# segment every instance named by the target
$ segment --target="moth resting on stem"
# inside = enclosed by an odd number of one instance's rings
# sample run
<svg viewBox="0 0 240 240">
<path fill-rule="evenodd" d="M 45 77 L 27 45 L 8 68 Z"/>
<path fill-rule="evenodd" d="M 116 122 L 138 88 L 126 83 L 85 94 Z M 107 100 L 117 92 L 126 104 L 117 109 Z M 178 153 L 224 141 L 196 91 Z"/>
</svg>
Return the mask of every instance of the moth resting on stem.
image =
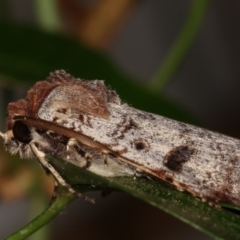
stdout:
<svg viewBox="0 0 240 240">
<path fill-rule="evenodd" d="M 0 133 L 6 149 L 13 154 L 19 153 L 22 158 L 37 158 L 43 168 L 51 172 L 59 184 L 67 187 L 69 191 L 74 192 L 73 188 L 67 183 L 48 161 L 47 155 L 56 156 L 79 167 L 105 177 L 130 176 L 134 177 L 151 176 L 161 179 L 173 185 L 178 189 L 189 193 L 205 201 L 216 203 L 227 203 L 240 206 L 240 140 L 160 116 L 135 109 L 126 104 L 122 104 L 116 92 L 106 87 L 103 81 L 96 80 L 92 81 L 85 81 L 73 77 L 62 70 L 51 72 L 47 80 L 37 82 L 28 92 L 26 97 L 8 105 L 8 117 L 6 121 L 6 133 Z"/>
</svg>

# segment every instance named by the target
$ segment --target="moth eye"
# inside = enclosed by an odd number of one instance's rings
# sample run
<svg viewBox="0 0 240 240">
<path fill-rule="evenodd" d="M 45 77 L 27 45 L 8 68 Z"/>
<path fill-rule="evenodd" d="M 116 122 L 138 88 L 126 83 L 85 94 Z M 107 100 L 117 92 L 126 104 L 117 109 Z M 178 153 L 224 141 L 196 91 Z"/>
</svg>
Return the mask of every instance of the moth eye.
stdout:
<svg viewBox="0 0 240 240">
<path fill-rule="evenodd" d="M 32 140 L 31 135 L 31 133 L 28 127 L 28 126 L 23 123 L 19 121 L 16 121 L 14 125 L 12 130 L 13 132 L 13 134 L 16 140 L 18 140 L 20 142 L 24 143 L 28 143 Z"/>
</svg>

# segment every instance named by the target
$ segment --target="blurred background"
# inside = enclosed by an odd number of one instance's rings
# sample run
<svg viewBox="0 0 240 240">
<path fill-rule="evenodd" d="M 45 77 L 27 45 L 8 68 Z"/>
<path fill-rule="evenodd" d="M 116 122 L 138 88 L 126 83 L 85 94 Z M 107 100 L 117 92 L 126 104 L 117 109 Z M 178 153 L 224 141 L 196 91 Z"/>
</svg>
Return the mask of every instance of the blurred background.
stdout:
<svg viewBox="0 0 240 240">
<path fill-rule="evenodd" d="M 83 0 L 0 0 L 0 81 L 1 131 L 4 131 L 7 103 L 25 96 L 27 89 L 35 82 L 46 78 L 49 72 L 58 69 L 64 69 L 75 76 L 87 79 L 103 79 L 116 90 L 124 102 L 138 108 L 202 126 L 240 139 L 240 114 L 237 110 L 240 104 L 239 96 L 240 24 L 240 1 L 208 0 L 93 0 L 89 1 Z M 74 201 L 64 212 L 48 225 L 48 229 L 41 236 L 34 235 L 32 239 L 166 239 L 209 239 L 211 238 L 167 214 L 141 201 L 123 193 L 113 193 L 103 199 L 100 193 L 90 193 L 97 200 L 94 205 L 81 199 Z M 7 154 L 2 148 L 0 167 L 0 239 L 4 238 L 21 227 L 44 208 L 42 196 L 46 193 L 45 203 L 49 201 L 53 185 L 51 177 L 47 179 L 40 168 L 29 160 L 21 164 L 17 157 L 9 163 Z M 33 191 L 36 185 L 41 185 L 41 191 Z M 37 171 L 40 177 L 35 177 Z"/>
</svg>

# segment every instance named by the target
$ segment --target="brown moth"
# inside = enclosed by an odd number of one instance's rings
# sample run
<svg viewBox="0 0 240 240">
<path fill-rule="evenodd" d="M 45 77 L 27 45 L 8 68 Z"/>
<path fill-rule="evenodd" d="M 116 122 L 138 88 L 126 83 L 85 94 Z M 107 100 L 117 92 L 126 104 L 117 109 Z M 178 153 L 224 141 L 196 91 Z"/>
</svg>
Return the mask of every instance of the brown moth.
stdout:
<svg viewBox="0 0 240 240">
<path fill-rule="evenodd" d="M 96 174 L 106 177 L 129 176 L 137 177 L 146 176 L 153 176 L 174 185 L 177 189 L 186 191 L 203 200 L 216 203 L 228 203 L 240 206 L 240 140 L 229 137 L 197 127 L 179 122 L 160 116 L 135 109 L 121 102 L 116 92 L 106 87 L 103 81 L 96 80 L 92 81 L 87 81 L 76 79 L 62 70 L 50 73 L 50 76 L 44 81 L 37 82 L 28 92 L 26 98 L 9 104 L 8 109 L 7 128 L 6 133 L 0 133 L 6 148 L 12 154 L 19 152 L 20 156 L 26 158 L 37 158 L 43 167 L 52 173 L 58 182 L 67 187 L 70 191 L 75 192 L 47 160 L 48 155 L 56 156 Z"/>
</svg>

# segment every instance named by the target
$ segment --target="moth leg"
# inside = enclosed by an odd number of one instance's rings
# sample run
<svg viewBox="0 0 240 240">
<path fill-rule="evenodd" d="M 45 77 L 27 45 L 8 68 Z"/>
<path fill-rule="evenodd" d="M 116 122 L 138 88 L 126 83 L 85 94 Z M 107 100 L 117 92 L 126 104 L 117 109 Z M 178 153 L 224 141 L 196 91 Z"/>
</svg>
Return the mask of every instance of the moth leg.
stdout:
<svg viewBox="0 0 240 240">
<path fill-rule="evenodd" d="M 54 168 L 46 159 L 46 155 L 36 147 L 35 143 L 30 143 L 31 148 L 37 158 L 43 167 L 50 171 L 53 175 L 57 181 L 58 182 L 63 186 L 67 188 L 71 193 L 75 193 L 75 190 L 71 188 L 72 187 L 68 184 L 66 182 Z"/>
<path fill-rule="evenodd" d="M 76 191 L 68 184 L 66 182 L 61 176 L 54 168 L 46 159 L 46 155 L 41 151 L 37 148 L 34 142 L 30 143 L 30 145 L 33 152 L 43 167 L 50 171 L 57 181 L 59 183 L 63 186 L 67 188 L 69 192 L 70 192 L 77 195 L 77 196 L 82 197 L 82 194 L 80 193 L 76 193 Z"/>
<path fill-rule="evenodd" d="M 84 169 L 88 169 L 90 167 L 92 162 L 92 158 L 91 154 L 90 154 L 83 149 L 82 148 L 76 140 L 72 138 L 70 138 L 67 144 L 67 151 L 72 153 L 75 161 L 79 164 L 77 165 Z"/>
</svg>

